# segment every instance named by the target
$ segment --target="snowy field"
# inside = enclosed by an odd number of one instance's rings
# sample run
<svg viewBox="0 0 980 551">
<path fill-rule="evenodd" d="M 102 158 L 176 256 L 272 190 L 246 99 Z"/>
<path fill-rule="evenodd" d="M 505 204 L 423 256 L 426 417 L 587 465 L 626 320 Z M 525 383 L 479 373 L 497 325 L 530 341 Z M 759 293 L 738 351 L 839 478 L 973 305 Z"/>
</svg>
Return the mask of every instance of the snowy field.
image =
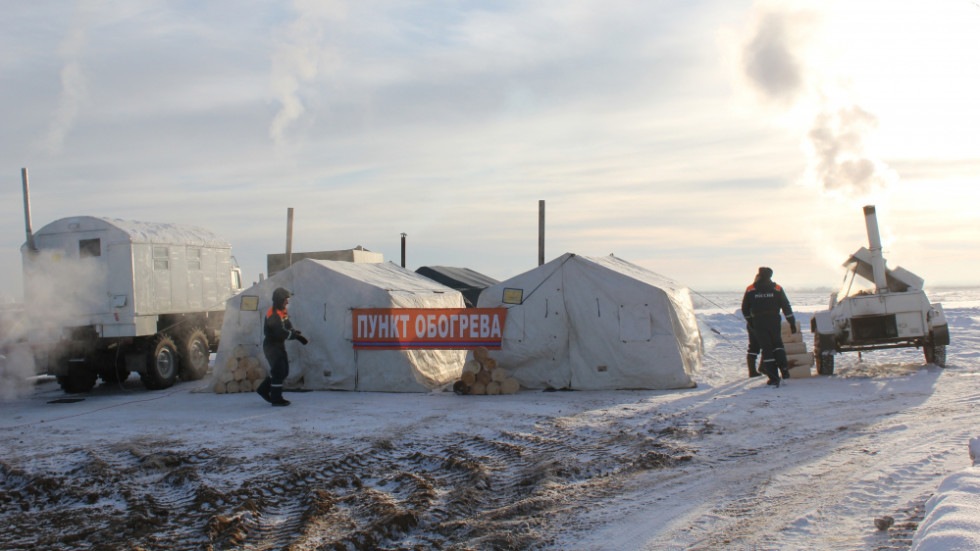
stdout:
<svg viewBox="0 0 980 551">
<path fill-rule="evenodd" d="M 163 391 L 146 391 L 135 377 L 120 385 L 103 385 L 73 403 L 51 381 L 39 383 L 25 395 L 0 402 L 0 550 L 141 549 L 482 549 L 625 550 L 697 549 L 948 550 L 980 548 L 980 474 L 972 464 L 969 441 L 980 434 L 980 289 L 929 291 L 931 301 L 944 303 L 952 337 L 945 370 L 924 362 L 921 350 L 902 349 L 838 356 L 836 376 L 792 379 L 776 390 L 746 376 L 744 323 L 734 315 L 740 294 L 708 293 L 694 295 L 707 357 L 696 388 L 676 391 L 524 392 L 509 396 L 458 396 L 450 392 L 391 394 L 343 392 L 290 392 L 291 408 L 272 408 L 253 394 L 214 395 L 207 381 L 182 383 Z M 828 294 L 789 292 L 810 350 L 809 314 L 825 307 Z"/>
</svg>

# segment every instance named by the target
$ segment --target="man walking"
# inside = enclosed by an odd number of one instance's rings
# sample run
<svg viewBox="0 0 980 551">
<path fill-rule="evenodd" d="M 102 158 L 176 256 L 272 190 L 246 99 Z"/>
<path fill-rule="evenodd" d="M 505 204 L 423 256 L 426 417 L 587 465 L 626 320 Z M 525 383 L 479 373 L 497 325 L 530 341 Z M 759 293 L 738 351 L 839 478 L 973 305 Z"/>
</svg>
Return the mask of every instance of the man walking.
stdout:
<svg viewBox="0 0 980 551">
<path fill-rule="evenodd" d="M 283 382 L 289 374 L 288 356 L 285 347 L 285 341 L 290 339 L 297 340 L 304 345 L 309 342 L 298 329 L 294 329 L 288 316 L 287 309 L 290 293 L 285 288 L 279 287 L 273 292 L 272 299 L 273 304 L 268 311 L 264 325 L 264 333 L 263 350 L 270 368 L 269 374 L 256 391 L 259 395 L 274 406 L 288 406 L 291 402 L 282 398 Z"/>
<path fill-rule="evenodd" d="M 750 330 L 761 347 L 762 355 L 762 363 L 759 370 L 768 377 L 767 384 L 779 387 L 781 374 L 783 379 L 789 378 L 788 363 L 781 335 L 781 311 L 790 327 L 792 333 L 796 333 L 797 327 L 791 306 L 782 287 L 772 281 L 773 269 L 766 267 L 760 267 L 753 284 L 747 288 L 743 297 L 742 312 Z"/>
</svg>

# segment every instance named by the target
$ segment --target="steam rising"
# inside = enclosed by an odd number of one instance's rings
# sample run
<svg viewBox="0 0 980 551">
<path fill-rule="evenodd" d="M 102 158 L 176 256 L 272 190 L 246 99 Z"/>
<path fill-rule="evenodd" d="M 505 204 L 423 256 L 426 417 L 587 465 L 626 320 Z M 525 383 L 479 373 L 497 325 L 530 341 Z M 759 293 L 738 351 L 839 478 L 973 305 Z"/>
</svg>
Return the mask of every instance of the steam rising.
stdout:
<svg viewBox="0 0 980 551">
<path fill-rule="evenodd" d="M 37 374 L 30 345 L 58 342 L 63 327 L 89 325 L 88 313 L 108 311 L 107 272 L 102 263 L 90 258 L 69 258 L 63 251 L 43 250 L 35 254 L 25 269 L 25 307 L 23 311 L 4 311 L 0 342 L 2 353 L 0 360 L 0 399 L 10 399 L 28 392 L 31 387 L 30 377 Z"/>
<path fill-rule="evenodd" d="M 82 65 L 80 61 L 81 53 L 88 41 L 88 30 L 91 11 L 86 2 L 80 2 L 76 7 L 76 14 L 71 28 L 59 47 L 59 53 L 65 62 L 60 72 L 61 93 L 57 110 L 50 121 L 41 145 L 48 153 L 55 154 L 61 151 L 65 138 L 74 126 L 83 100 L 87 92 L 87 85 Z"/>
<path fill-rule="evenodd" d="M 324 49 L 325 24 L 329 19 L 338 17 L 340 11 L 335 3 L 312 0 L 294 0 L 293 7 L 298 13 L 297 18 L 282 31 L 283 38 L 278 43 L 272 56 L 271 87 L 273 95 L 282 105 L 270 125 L 269 134 L 276 144 L 283 144 L 287 128 L 300 118 L 306 110 L 301 95 L 303 85 L 316 79 L 325 54 Z"/>
<path fill-rule="evenodd" d="M 898 177 L 883 163 L 870 157 L 867 152 L 867 139 L 877 128 L 877 117 L 848 99 L 832 101 L 834 97 L 847 96 L 846 91 L 829 78 L 821 78 L 819 69 L 808 61 L 807 48 L 817 20 L 814 13 L 791 11 L 772 6 L 757 8 L 756 25 L 742 47 L 742 70 L 749 83 L 769 101 L 778 103 L 781 107 L 792 108 L 810 101 L 816 101 L 817 114 L 805 136 L 805 149 L 809 158 L 805 180 L 818 186 L 825 192 L 850 196 L 864 196 L 885 188 Z"/>
</svg>

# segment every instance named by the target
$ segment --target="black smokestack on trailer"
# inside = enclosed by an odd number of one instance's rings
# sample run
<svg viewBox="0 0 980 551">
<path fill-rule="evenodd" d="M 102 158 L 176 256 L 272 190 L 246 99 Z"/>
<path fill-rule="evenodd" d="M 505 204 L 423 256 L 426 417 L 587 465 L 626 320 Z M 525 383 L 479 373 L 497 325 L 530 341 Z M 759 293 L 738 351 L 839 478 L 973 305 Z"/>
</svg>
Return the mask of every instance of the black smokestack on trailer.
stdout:
<svg viewBox="0 0 980 551">
<path fill-rule="evenodd" d="M 28 179 L 27 168 L 22 168 L 22 180 L 24 204 L 26 239 L 28 250 L 33 252 L 37 251 L 33 235 L 31 218 L 30 197 Z"/>
</svg>

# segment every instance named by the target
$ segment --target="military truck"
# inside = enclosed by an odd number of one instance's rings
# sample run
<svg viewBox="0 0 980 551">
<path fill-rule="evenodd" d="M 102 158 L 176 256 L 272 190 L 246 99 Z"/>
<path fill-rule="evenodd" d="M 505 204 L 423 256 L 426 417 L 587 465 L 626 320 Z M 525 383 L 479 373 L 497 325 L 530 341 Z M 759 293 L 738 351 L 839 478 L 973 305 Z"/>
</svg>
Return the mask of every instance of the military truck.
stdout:
<svg viewBox="0 0 980 551">
<path fill-rule="evenodd" d="M 835 353 L 907 347 L 922 348 L 926 361 L 944 368 L 946 363 L 946 347 L 950 342 L 948 326 L 941 303 L 930 303 L 922 288 L 924 282 L 922 278 L 900 267 L 888 270 L 883 256 L 875 208 L 871 205 L 863 207 L 870 248 L 862 247 L 848 258 L 844 265 L 846 272 L 843 284 L 839 291 L 831 295 L 828 310 L 817 312 L 811 320 L 811 330 L 814 335 L 814 356 L 818 374 L 833 375 Z"/>
<path fill-rule="evenodd" d="M 194 380 L 202 378 L 208 371 L 210 353 L 217 351 L 226 300 L 242 289 L 241 272 L 231 253 L 230 244 L 204 228 L 86 216 L 58 219 L 32 234 L 21 248 L 24 274 L 25 320 L 37 374 L 54 375 L 66 393 L 88 392 L 100 378 L 107 383 L 124 380 L 132 373 L 138 373 L 146 389 L 169 388 L 177 379 Z"/>
</svg>

